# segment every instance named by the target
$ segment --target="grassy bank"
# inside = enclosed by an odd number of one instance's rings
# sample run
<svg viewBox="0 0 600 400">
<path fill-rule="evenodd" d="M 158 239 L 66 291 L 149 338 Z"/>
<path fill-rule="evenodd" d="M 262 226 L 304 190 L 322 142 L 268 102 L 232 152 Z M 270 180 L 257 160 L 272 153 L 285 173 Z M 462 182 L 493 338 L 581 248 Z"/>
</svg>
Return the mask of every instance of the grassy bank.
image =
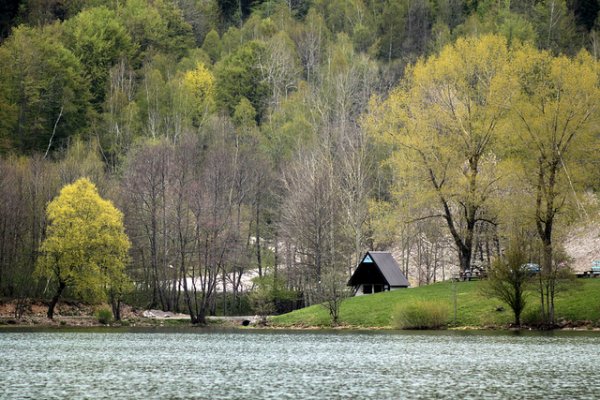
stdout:
<svg viewBox="0 0 600 400">
<path fill-rule="evenodd" d="M 340 324 L 366 328 L 391 328 L 393 312 L 401 305 L 423 301 L 435 301 L 448 305 L 448 325 L 460 327 L 472 326 L 476 327 L 505 326 L 512 322 L 513 317 L 509 307 L 498 300 L 485 297 L 479 289 L 482 282 L 459 282 L 455 284 L 444 282 L 416 288 L 349 298 L 342 304 Z M 579 279 L 577 287 L 558 295 L 555 301 L 557 321 L 591 321 L 591 325 L 600 326 L 600 279 Z M 326 310 L 321 306 L 313 306 L 272 318 L 271 324 L 279 327 L 306 326 L 329 326 L 329 318 Z M 528 304 L 523 314 L 523 323 L 535 323 L 539 306 L 539 299 L 533 291 L 527 298 Z M 456 299 L 456 317 L 454 311 L 454 299 Z M 504 311 L 497 310 L 504 307 Z"/>
</svg>

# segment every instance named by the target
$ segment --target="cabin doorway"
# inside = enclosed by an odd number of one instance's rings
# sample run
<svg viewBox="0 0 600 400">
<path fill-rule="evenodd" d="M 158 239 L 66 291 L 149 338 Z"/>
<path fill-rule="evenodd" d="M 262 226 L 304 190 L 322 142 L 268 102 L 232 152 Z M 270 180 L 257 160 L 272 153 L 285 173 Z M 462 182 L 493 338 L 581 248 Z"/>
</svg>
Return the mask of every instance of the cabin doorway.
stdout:
<svg viewBox="0 0 600 400">
<path fill-rule="evenodd" d="M 382 292 L 385 290 L 387 285 L 379 284 L 364 284 L 363 287 L 363 294 L 367 294 L 378 293 Z"/>
</svg>

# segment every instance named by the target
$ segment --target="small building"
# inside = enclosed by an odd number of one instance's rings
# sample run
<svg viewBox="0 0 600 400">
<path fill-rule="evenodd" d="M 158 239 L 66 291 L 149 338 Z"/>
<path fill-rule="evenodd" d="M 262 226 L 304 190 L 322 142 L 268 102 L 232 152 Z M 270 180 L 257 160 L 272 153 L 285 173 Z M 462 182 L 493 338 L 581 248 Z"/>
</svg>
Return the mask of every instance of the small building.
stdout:
<svg viewBox="0 0 600 400">
<path fill-rule="evenodd" d="M 398 264 L 390 252 L 384 252 L 369 251 L 365 255 L 350 278 L 348 285 L 353 287 L 356 295 L 361 295 L 406 288 L 409 288 L 409 283 L 405 275 L 402 273 Z"/>
</svg>

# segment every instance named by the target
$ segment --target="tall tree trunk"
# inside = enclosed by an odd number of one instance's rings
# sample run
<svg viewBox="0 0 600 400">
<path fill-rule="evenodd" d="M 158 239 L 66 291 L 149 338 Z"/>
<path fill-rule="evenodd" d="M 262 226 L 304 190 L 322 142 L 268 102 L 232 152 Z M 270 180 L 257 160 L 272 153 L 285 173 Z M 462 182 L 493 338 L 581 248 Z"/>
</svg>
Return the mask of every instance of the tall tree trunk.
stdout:
<svg viewBox="0 0 600 400">
<path fill-rule="evenodd" d="M 57 289 L 57 291 L 53 297 L 49 305 L 47 313 L 47 318 L 52 319 L 53 319 L 54 313 L 54 309 L 62 293 L 66 287 L 66 286 L 65 282 L 61 281 L 59 281 L 59 285 Z"/>
<path fill-rule="evenodd" d="M 120 321 L 121 319 L 121 301 L 119 297 L 117 296 L 111 296 L 111 306 L 113 314 L 115 321 Z"/>
<path fill-rule="evenodd" d="M 554 323 L 554 295 L 556 280 L 553 257 L 554 253 L 552 236 L 554 219 L 556 214 L 555 202 L 556 198 L 555 188 L 556 182 L 556 175 L 559 164 L 559 160 L 554 160 L 545 166 L 545 160 L 541 157 L 538 161 L 539 168 L 536 201 L 536 225 L 539 237 L 543 247 L 542 252 L 541 281 L 540 290 L 543 319 L 546 324 L 551 325 Z"/>
<path fill-rule="evenodd" d="M 256 216 L 255 214 L 256 219 L 255 224 L 256 222 L 255 230 L 256 238 L 255 243 L 256 241 L 256 252 L 258 271 L 259 277 L 262 277 L 262 256 L 261 252 L 260 229 L 260 195 L 261 194 L 257 193 L 256 200 Z"/>
<path fill-rule="evenodd" d="M 227 278 L 226 269 L 227 268 L 223 267 L 222 272 L 222 282 L 223 288 L 222 292 L 223 310 L 223 315 L 227 315 Z"/>
</svg>

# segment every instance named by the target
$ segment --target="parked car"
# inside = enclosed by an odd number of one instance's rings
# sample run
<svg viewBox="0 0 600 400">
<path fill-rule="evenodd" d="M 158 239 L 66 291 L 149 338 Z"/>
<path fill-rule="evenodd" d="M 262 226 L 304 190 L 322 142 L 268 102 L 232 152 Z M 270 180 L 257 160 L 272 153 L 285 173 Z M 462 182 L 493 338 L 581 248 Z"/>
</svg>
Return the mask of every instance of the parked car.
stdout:
<svg viewBox="0 0 600 400">
<path fill-rule="evenodd" d="M 534 275 L 540 273 L 541 269 L 539 265 L 534 263 L 525 263 L 520 267 L 531 275 Z"/>
</svg>

